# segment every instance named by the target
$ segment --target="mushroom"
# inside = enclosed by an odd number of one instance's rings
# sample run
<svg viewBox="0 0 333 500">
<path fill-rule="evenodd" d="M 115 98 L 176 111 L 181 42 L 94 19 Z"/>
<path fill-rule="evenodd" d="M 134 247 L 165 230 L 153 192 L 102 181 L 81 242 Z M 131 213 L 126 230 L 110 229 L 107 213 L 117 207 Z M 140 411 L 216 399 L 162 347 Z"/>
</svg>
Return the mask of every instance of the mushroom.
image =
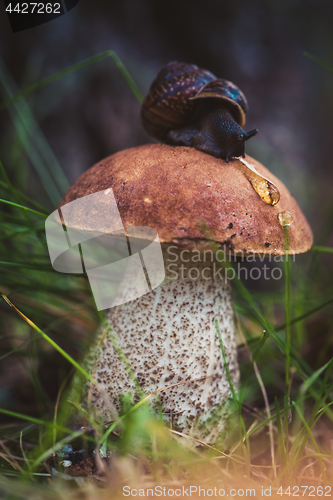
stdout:
<svg viewBox="0 0 333 500">
<path fill-rule="evenodd" d="M 232 383 L 236 388 L 239 382 L 231 287 L 220 263 L 225 249 L 236 255 L 262 254 L 269 255 L 285 255 L 285 249 L 281 215 L 287 212 L 292 215 L 293 223 L 289 229 L 289 254 L 305 253 L 312 247 L 312 235 L 310 227 L 296 202 L 283 184 L 257 161 L 247 156 L 246 160 L 258 173 L 274 182 L 280 192 L 280 201 L 275 207 L 262 201 L 243 172 L 243 167 L 238 159 L 226 162 L 192 148 L 155 144 L 149 144 L 119 152 L 101 161 L 86 172 L 73 184 L 60 203 L 60 207 L 93 193 L 112 188 L 124 227 L 145 226 L 156 230 L 162 247 L 166 276 L 161 285 L 133 301 L 118 305 L 108 311 L 108 324 L 118 337 L 120 346 L 128 361 L 143 392 L 148 395 L 164 387 L 159 393 L 165 417 L 175 429 L 209 443 L 222 439 L 229 432 L 230 412 L 228 403 L 231 393 L 213 319 L 218 319 Z M 98 387 L 87 384 L 81 404 L 94 407 L 104 422 L 113 421 L 121 408 L 122 394 L 130 392 L 135 402 L 138 398 L 134 382 L 116 351 L 112 340 L 101 327 L 94 345 L 88 354 L 86 365 L 92 372 L 98 382 Z M 85 213 L 74 213 L 66 218 L 67 227 L 87 230 L 84 221 Z M 107 234 L 109 230 L 102 212 L 93 229 Z M 107 404 L 105 393 L 113 405 Z M 212 241 L 216 248 L 212 252 Z"/>
</svg>

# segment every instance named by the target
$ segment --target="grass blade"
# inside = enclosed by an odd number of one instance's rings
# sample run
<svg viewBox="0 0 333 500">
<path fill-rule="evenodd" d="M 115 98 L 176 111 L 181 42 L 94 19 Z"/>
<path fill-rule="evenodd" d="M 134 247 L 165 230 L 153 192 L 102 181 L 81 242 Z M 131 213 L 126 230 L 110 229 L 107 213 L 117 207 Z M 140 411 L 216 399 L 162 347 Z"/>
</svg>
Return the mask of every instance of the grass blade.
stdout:
<svg viewBox="0 0 333 500">
<path fill-rule="evenodd" d="M 35 210 L 13 202 L 7 201 L 9 200 L 0 199 L 0 203 L 3 203 L 12 206 L 16 207 L 22 210 L 28 211 L 44 218 L 47 218 L 47 215 Z"/>
<path fill-rule="evenodd" d="M 214 323 L 219 342 L 224 367 L 229 385 L 232 395 L 233 400 L 239 417 L 239 422 L 240 422 L 243 434 L 243 438 L 245 439 L 246 445 L 246 453 L 244 457 L 246 463 L 247 473 L 249 476 L 250 470 L 249 469 L 250 447 L 248 434 L 245 427 L 244 421 L 242 417 L 241 410 L 241 404 L 238 399 L 231 377 L 224 347 L 222 339 L 222 335 L 220 330 L 218 318 L 214 318 Z"/>
<path fill-rule="evenodd" d="M 285 443 L 286 449 L 286 455 L 288 455 L 289 443 L 289 410 L 288 406 L 291 387 L 290 375 L 291 361 L 291 330 L 290 326 L 291 310 L 291 259 L 289 259 L 289 229 L 288 225 L 284 225 L 283 228 L 285 255 L 284 259 L 285 281 L 285 316 L 286 320 L 285 339 L 285 353 L 286 357 L 285 368 L 285 425 L 286 439 Z"/>
<path fill-rule="evenodd" d="M 330 71 L 332 71 L 333 73 L 333 65 L 326 62 L 307 52 L 304 52 L 304 56 L 316 62 Z"/>
<path fill-rule="evenodd" d="M 316 251 L 324 253 L 333 253 L 333 248 L 331 247 L 321 246 L 317 245 L 312 247 L 312 251 Z"/>
<path fill-rule="evenodd" d="M 46 334 L 38 327 L 28 318 L 9 300 L 7 296 L 2 295 L 3 299 L 12 307 L 13 307 L 18 314 L 36 331 L 48 342 L 68 361 L 85 377 L 91 382 L 95 383 L 93 377 L 85 370 L 68 354 Z"/>
<path fill-rule="evenodd" d="M 289 324 L 290 326 L 296 323 L 305 319 L 313 314 L 329 305 L 333 302 L 333 297 L 331 297 L 331 298 L 319 305 L 310 310 L 302 315 L 301 315 L 290 320 Z M 286 328 L 287 324 L 283 322 L 283 324 L 276 326 L 275 329 L 277 332 Z"/>
<path fill-rule="evenodd" d="M 14 104 L 14 109 L 10 108 L 10 114 L 21 141 L 25 149 L 27 154 L 31 159 L 34 167 L 45 189 L 54 205 L 57 205 L 63 195 L 69 189 L 69 183 L 49 144 L 45 138 L 27 103 L 25 101 Z M 12 96 L 15 88 L 15 84 L 0 57 L 0 81 L 2 85 L 2 93 L 6 96 Z"/>
<path fill-rule="evenodd" d="M 275 396 L 276 421 L 277 425 L 278 437 L 278 447 L 281 457 L 282 462 L 285 467 L 286 464 L 286 457 L 284 445 L 283 434 L 283 427 L 281 417 L 280 410 L 277 398 Z"/>
<path fill-rule="evenodd" d="M 0 111 L 21 100 L 25 97 L 40 89 L 61 78 L 101 60 L 110 57 L 112 59 L 128 85 L 139 102 L 141 104 L 143 100 L 143 96 L 130 74 L 115 51 L 111 50 L 108 50 L 79 62 L 69 67 L 59 71 L 45 78 L 13 96 L 0 104 Z"/>
</svg>

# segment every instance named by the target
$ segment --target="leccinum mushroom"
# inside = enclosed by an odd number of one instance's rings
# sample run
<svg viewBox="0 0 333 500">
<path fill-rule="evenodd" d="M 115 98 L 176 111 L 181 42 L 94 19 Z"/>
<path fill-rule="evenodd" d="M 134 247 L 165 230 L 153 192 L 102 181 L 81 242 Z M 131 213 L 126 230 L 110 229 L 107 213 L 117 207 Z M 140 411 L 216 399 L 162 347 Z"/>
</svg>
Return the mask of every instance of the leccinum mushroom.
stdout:
<svg viewBox="0 0 333 500">
<path fill-rule="evenodd" d="M 312 232 L 302 212 L 284 185 L 259 163 L 251 158 L 245 157 L 259 173 L 273 181 L 279 189 L 281 197 L 278 205 L 272 206 L 262 201 L 240 168 L 239 160 L 226 162 L 191 148 L 154 144 L 150 144 L 117 153 L 93 166 L 74 183 L 61 202 L 61 206 L 79 198 L 112 187 L 124 227 L 146 226 L 156 228 L 163 250 L 167 277 L 161 286 L 139 298 L 111 309 L 108 314 L 108 322 L 114 331 L 144 393 L 149 394 L 163 387 L 174 385 L 159 393 L 165 414 L 174 428 L 209 443 L 213 443 L 226 432 L 228 416 L 227 401 L 231 396 L 213 318 L 218 318 L 232 382 L 237 387 L 239 380 L 234 327 L 233 308 L 230 284 L 225 279 L 218 261 L 222 259 L 222 252 L 213 256 L 211 243 L 240 255 L 249 254 L 281 255 L 285 253 L 283 231 L 278 215 L 282 212 L 292 213 L 293 223 L 289 229 L 289 254 L 298 254 L 308 251 L 312 244 Z M 88 392 L 91 405 L 96 408 L 104 422 L 110 422 L 116 418 L 116 413 L 105 401 L 105 393 L 118 411 L 120 396 L 129 390 L 137 398 L 133 382 L 115 351 L 111 340 L 101 328 L 95 345 L 89 353 L 87 363 L 104 392 L 87 386 L 81 404 L 86 405 Z M 66 221 L 74 227 L 80 228 L 81 220 Z M 100 230 L 107 231 L 101 222 Z"/>
</svg>

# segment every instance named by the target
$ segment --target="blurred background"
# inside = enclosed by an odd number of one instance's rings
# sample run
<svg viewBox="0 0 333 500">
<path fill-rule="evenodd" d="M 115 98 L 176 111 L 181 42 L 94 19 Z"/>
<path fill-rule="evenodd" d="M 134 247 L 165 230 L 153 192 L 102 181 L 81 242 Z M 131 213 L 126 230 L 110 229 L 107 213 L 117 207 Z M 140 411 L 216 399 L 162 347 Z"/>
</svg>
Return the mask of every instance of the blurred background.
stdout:
<svg viewBox="0 0 333 500">
<path fill-rule="evenodd" d="M 80 0 L 79 4 L 67 14 L 49 23 L 13 35 L 2 5 L 0 12 L 0 40 L 3 62 L 18 88 L 23 89 L 38 80 L 88 57 L 109 49 L 115 50 L 144 94 L 161 67 L 171 60 L 192 62 L 236 83 L 246 94 L 250 107 L 246 129 L 258 128 L 261 134 L 247 144 L 247 152 L 263 162 L 286 183 L 312 221 L 320 235 L 322 210 L 332 179 L 331 157 L 333 98 L 333 74 L 305 56 L 306 52 L 333 64 L 333 3 L 329 0 L 291 0 L 287 2 L 268 0 L 252 0 L 208 2 L 170 0 L 164 4 L 151 0 L 97 1 Z M 109 57 L 56 82 L 26 98 L 33 113 L 70 183 L 97 161 L 119 150 L 152 141 L 142 129 L 139 118 L 139 104 Z M 0 117 L 4 129 L 1 137 L 3 147 L 13 134 L 9 112 L 2 111 Z M 14 175 L 19 151 L 8 151 L 3 160 Z M 19 179 L 37 190 L 39 183 L 32 169 L 30 179 Z M 313 185 L 312 179 L 319 187 L 320 198 Z M 40 196 L 48 201 L 41 188 Z"/>
<path fill-rule="evenodd" d="M 176 1 L 136 0 L 80 0 L 79 4 L 67 14 L 49 23 L 13 34 L 2 3 L 0 7 L 1 101 L 41 79 L 82 60 L 109 49 L 115 50 L 144 95 L 158 72 L 170 59 L 194 63 L 236 83 L 245 93 L 250 107 L 246 129 L 258 128 L 261 133 L 246 144 L 247 152 L 263 163 L 286 184 L 306 215 L 314 232 L 316 244 L 333 246 L 332 147 L 333 73 L 308 57 L 306 52 L 333 65 L 333 2 L 329 0 L 290 0 L 286 2 L 269 0 Z M 97 161 L 117 151 L 153 141 L 142 129 L 139 117 L 140 105 L 111 59 L 107 58 L 56 81 L 27 97 L 24 115 L 25 125 L 20 122 L 19 109 L 14 106 L 0 112 L 0 157 L 13 185 L 20 189 L 52 211 L 69 184 Z M 3 399 L 11 408 L 29 411 L 36 408 L 30 383 L 21 384 L 26 366 L 9 356 L 2 365 L 2 381 L 12 383 Z M 309 362 L 315 355 L 316 338 L 321 335 L 325 351 L 318 354 L 321 363 L 328 359 L 331 347 L 332 323 L 332 306 L 299 330 L 299 335 L 309 335 L 303 354 Z M 68 368 L 60 356 L 47 347 L 35 367 L 47 396 L 54 399 Z M 313 286 L 306 288 L 307 298 L 319 303 L 332 294 L 332 255 L 320 255 L 320 266 L 314 253 L 311 263 Z M 82 331 L 93 331 L 97 323 L 81 317 L 74 323 L 54 327 L 52 331 L 55 339 L 74 356 L 78 356 Z M 10 340 L 8 348 L 6 335 L 16 335 L 20 341 L 32 333 L 12 312 L 2 325 L 5 342 L 2 353 L 20 344 Z M 38 173 L 38 158 L 32 161 L 35 145 L 44 154 L 40 161 L 47 164 L 59 187 L 50 196 L 48 180 Z M 43 303 L 39 296 L 39 325 L 44 328 L 51 321 L 47 314 L 57 318 L 53 303 Z M 25 297 L 21 304 L 22 308 L 36 318 L 36 304 Z M 283 301 L 283 283 L 275 284 L 277 296 L 271 295 L 272 302 Z M 298 312 L 311 307 L 303 302 Z M 40 144 L 33 144 L 37 136 Z"/>
</svg>

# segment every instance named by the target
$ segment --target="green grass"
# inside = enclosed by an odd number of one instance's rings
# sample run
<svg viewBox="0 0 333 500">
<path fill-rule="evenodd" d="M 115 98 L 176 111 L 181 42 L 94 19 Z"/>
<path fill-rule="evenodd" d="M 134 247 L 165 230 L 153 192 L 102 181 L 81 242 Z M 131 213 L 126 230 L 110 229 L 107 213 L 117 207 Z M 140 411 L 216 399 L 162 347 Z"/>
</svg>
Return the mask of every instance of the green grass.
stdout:
<svg viewBox="0 0 333 500">
<path fill-rule="evenodd" d="M 112 58 L 128 86 L 141 103 L 142 94 L 115 52 L 110 50 L 78 63 L 19 91 L 2 63 L 0 69 L 3 101 L 0 105 L 1 114 L 10 111 L 12 144 L 1 143 L 0 158 L 9 156 L 4 152 L 20 143 L 21 159 L 17 166 L 22 177 L 28 175 L 29 161 L 48 195 L 48 208 L 30 191 L 23 189 L 12 179 L 10 162 L 0 163 L 0 207 L 1 213 L 0 256 L 0 325 L 0 361 L 8 375 L 1 390 L 0 459 L 0 489 L 6 498 L 108 498 L 112 491 L 115 496 L 130 469 L 134 482 L 148 477 L 152 484 L 186 484 L 190 481 L 225 481 L 252 484 L 255 480 L 276 488 L 321 475 L 322 485 L 331 482 L 333 475 L 333 454 L 329 445 L 332 435 L 333 354 L 331 350 L 333 330 L 332 248 L 319 234 L 320 245 L 316 245 L 310 253 L 293 261 L 284 259 L 284 278 L 267 292 L 259 288 L 251 290 L 239 280 L 234 280 L 235 309 L 243 336 L 239 340 L 241 387 L 237 390 L 228 378 L 239 424 L 232 446 L 227 450 L 203 445 L 198 449 L 188 448 L 183 444 L 192 440 L 173 433 L 162 424 L 160 415 L 152 413 L 147 403 L 150 398 L 143 394 L 129 363 L 119 346 L 118 353 L 137 389 L 140 401 L 134 405 L 129 400 L 124 402 L 124 414 L 105 429 L 96 415 L 85 415 L 95 435 L 84 436 L 83 430 L 69 429 L 61 410 L 68 398 L 71 380 L 75 371 L 90 382 L 94 378 L 81 363 L 82 356 L 91 341 L 100 321 L 85 277 L 56 273 L 50 265 L 44 231 L 44 220 L 67 189 L 68 183 L 26 100 L 31 94 L 38 100 L 38 92 L 42 87 L 56 93 L 58 80 L 89 65 Z M 113 453 L 112 467 L 100 464 L 108 490 L 99 489 L 97 476 L 83 482 L 68 477 L 65 468 L 62 476 L 50 475 L 49 457 L 57 450 L 79 439 Z M 322 234 L 330 234 L 332 206 L 328 211 Z M 228 369 L 218 323 L 216 329 L 227 374 Z M 84 414 L 85 410 L 73 401 L 72 411 Z M 319 198 L 322 186 L 317 185 Z"/>
</svg>

